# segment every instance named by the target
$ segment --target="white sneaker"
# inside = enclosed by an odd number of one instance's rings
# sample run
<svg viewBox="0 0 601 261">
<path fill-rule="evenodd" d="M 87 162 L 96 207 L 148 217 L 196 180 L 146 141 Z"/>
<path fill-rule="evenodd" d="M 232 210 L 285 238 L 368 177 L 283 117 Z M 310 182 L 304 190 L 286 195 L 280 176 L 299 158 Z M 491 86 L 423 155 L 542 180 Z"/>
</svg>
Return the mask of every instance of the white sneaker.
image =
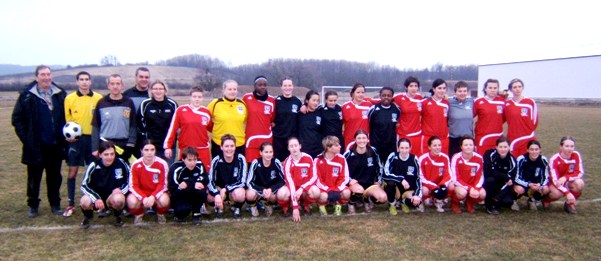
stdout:
<svg viewBox="0 0 601 261">
<path fill-rule="evenodd" d="M 417 207 L 417 211 L 420 212 L 422 212 L 422 214 L 425 210 L 424 204 L 423 203 L 421 204 Z"/>
<path fill-rule="evenodd" d="M 520 208 L 516 200 L 514 200 L 512 205 L 511 208 L 512 210 L 516 211 L 520 211 Z"/>
<path fill-rule="evenodd" d="M 268 204 L 265 207 L 265 216 L 268 217 L 272 215 L 273 211 L 273 206 L 272 206 Z"/>
<path fill-rule="evenodd" d="M 141 225 L 143 222 L 143 216 L 145 215 L 141 214 L 140 215 L 136 215 L 134 218 L 133 224 L 136 225 Z"/>
<path fill-rule="evenodd" d="M 443 209 L 444 203 L 444 201 L 436 200 L 435 203 L 436 208 L 437 212 L 442 213 L 446 211 Z"/>
<path fill-rule="evenodd" d="M 355 214 L 356 212 L 355 206 L 351 204 L 348 204 L 348 214 Z"/>
<path fill-rule="evenodd" d="M 424 200 L 424 205 L 429 207 L 433 205 L 433 202 L 431 198 L 426 198 L 428 199 Z"/>
<path fill-rule="evenodd" d="M 535 200 L 531 198 L 529 198 L 527 202 L 528 206 L 531 211 L 537 211 L 537 205 Z"/>
<path fill-rule="evenodd" d="M 365 203 L 365 207 L 364 209 L 366 213 L 371 213 L 373 210 L 375 206 L 375 204 L 374 203 L 370 201 L 370 203 L 369 201 L 366 205 Z"/>
<path fill-rule="evenodd" d="M 259 211 L 256 205 L 254 206 L 252 206 L 251 209 L 251 215 L 254 217 L 258 217 L 259 215 Z"/>
<path fill-rule="evenodd" d="M 157 214 L 157 223 L 162 224 L 166 224 L 166 218 L 164 214 Z"/>
</svg>

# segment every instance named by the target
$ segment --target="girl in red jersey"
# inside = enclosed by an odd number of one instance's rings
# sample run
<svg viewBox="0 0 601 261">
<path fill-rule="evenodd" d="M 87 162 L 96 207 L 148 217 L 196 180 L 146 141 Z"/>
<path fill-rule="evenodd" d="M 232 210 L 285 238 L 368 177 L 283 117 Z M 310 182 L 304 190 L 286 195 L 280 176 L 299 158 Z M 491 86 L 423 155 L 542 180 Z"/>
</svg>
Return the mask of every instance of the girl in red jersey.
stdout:
<svg viewBox="0 0 601 261">
<path fill-rule="evenodd" d="M 433 197 L 434 204 L 438 212 L 443 212 L 444 199 L 453 194 L 455 188 L 451 174 L 453 173 L 450 168 L 450 161 L 448 156 L 441 152 L 442 144 L 440 139 L 436 136 L 432 136 L 428 141 L 429 152 L 422 155 L 418 159 L 420 167 L 420 177 L 422 184 L 422 190 L 424 202 L 425 205 L 430 205 L 431 199 Z"/>
<path fill-rule="evenodd" d="M 474 204 L 485 199 L 486 195 L 486 190 L 482 187 L 484 182 L 483 169 L 483 158 L 478 153 L 474 152 L 474 139 L 470 137 L 464 137 L 461 141 L 461 151 L 453 156 L 451 162 L 451 169 L 455 174 L 455 193 L 452 194 L 451 207 L 453 212 L 458 213 L 462 212 L 459 208 L 459 202 L 465 200 L 466 209 L 468 213 L 474 213 Z"/>
<path fill-rule="evenodd" d="M 512 141 L 510 145 L 510 148 L 512 155 L 524 155 L 527 151 L 527 143 L 531 140 L 536 140 L 535 131 L 538 124 L 538 113 L 536 104 L 534 100 L 523 96 L 524 84 L 520 79 L 512 79 L 508 86 L 513 95 L 512 99 L 507 101 L 505 104 L 505 110 L 504 114 L 507 121 L 507 138 Z"/>
<path fill-rule="evenodd" d="M 446 97 L 447 83 L 442 79 L 437 79 L 433 82 L 431 91 L 432 97 L 423 101 L 422 104 L 422 119 L 421 123 L 423 136 L 422 141 L 422 152 L 428 151 L 427 142 L 431 136 L 438 136 L 442 143 L 442 150 L 444 153 L 448 153 L 449 143 L 449 131 L 447 123 L 449 103 Z"/>
<path fill-rule="evenodd" d="M 212 127 L 212 122 L 210 113 L 206 107 L 202 106 L 203 96 L 203 89 L 199 86 L 195 86 L 190 89 L 190 103 L 177 108 L 173 117 L 165 140 L 163 145 L 165 155 L 168 159 L 174 157 L 173 148 L 174 141 L 177 135 L 180 154 L 179 158 L 181 158 L 181 154 L 184 148 L 189 147 L 195 148 L 198 154 L 198 158 L 203 164 L 205 168 L 205 173 L 210 168 L 211 158 L 209 146 L 209 137 L 208 133 Z M 177 134 L 179 130 L 179 135 Z"/>
<path fill-rule="evenodd" d="M 359 130 L 365 130 L 369 135 L 369 124 L 368 113 L 369 109 L 372 104 L 370 101 L 365 100 L 365 86 L 361 83 L 355 83 L 350 91 L 351 100 L 343 104 L 342 109 L 342 117 L 344 128 L 343 133 L 344 139 L 344 143 L 346 146 L 346 150 L 348 150 L 354 140 L 354 134 Z"/>
<path fill-rule="evenodd" d="M 503 125 L 505 121 L 504 111 L 505 105 L 505 98 L 498 95 L 499 89 L 499 81 L 495 79 L 488 79 L 484 85 L 483 91 L 485 96 L 477 98 L 474 102 L 473 113 L 474 118 L 477 118 L 475 125 L 476 151 L 482 154 L 490 149 L 495 148 L 495 141 L 503 135 Z"/>
<path fill-rule="evenodd" d="M 160 225 L 166 223 L 166 219 L 164 214 L 168 211 L 170 204 L 170 197 L 167 191 L 167 182 L 168 164 L 163 160 L 155 155 L 156 149 L 150 140 L 145 140 L 142 150 L 142 157 L 137 160 L 132 164 L 129 185 L 129 189 L 130 193 L 127 198 L 127 203 L 130 213 L 135 214 L 134 223 L 136 225 L 143 223 L 144 208 L 149 209 L 156 205 L 157 211 L 157 220 Z"/>
<path fill-rule="evenodd" d="M 313 159 L 308 154 L 301 152 L 301 145 L 299 141 L 295 136 L 288 139 L 288 145 L 290 156 L 285 159 L 283 166 L 283 170 L 287 185 L 291 193 L 291 198 L 293 210 L 292 215 L 293 221 L 297 222 L 300 221 L 299 201 L 302 201 L 302 206 L 307 216 L 311 214 L 310 204 L 316 202 L 320 195 L 320 191 L 315 184 L 317 177 L 314 170 Z"/>
<path fill-rule="evenodd" d="M 246 138 L 246 142 L 245 157 L 249 164 L 255 159 L 261 156 L 259 148 L 262 143 L 267 142 L 271 143 L 273 139 L 272 124 L 275 118 L 275 98 L 267 94 L 267 79 L 263 76 L 257 76 L 254 80 L 254 91 L 243 96 L 243 100 L 247 108 L 248 114 L 245 130 Z"/>
<path fill-rule="evenodd" d="M 419 94 L 420 84 L 419 80 L 417 78 L 410 76 L 405 80 L 404 85 L 406 89 L 406 93 L 399 94 L 394 97 L 393 102 L 399 107 L 401 112 L 397 129 L 398 138 L 406 138 L 410 140 L 411 144 L 413 144 L 411 152 L 416 155 L 422 155 L 422 131 L 421 118 L 423 97 Z M 383 155 L 383 157 L 387 157 L 387 155 Z"/>
<path fill-rule="evenodd" d="M 314 166 L 317 177 L 317 186 L 320 190 L 320 196 L 318 201 L 320 214 L 323 216 L 327 215 L 326 205 L 330 202 L 335 204 L 335 210 L 334 214 L 338 216 L 341 215 L 342 204 L 348 203 L 351 193 L 347 185 L 350 181 L 348 168 L 346 160 L 340 153 L 340 149 L 341 147 L 338 138 L 334 136 L 328 136 L 323 138 L 322 143 L 324 150 L 314 161 Z"/>
<path fill-rule="evenodd" d="M 575 207 L 576 201 L 580 196 L 584 187 L 584 179 L 583 181 L 584 171 L 582 158 L 579 152 L 575 151 L 575 142 L 572 136 L 564 136 L 560 142 L 560 151 L 551 157 L 550 162 L 551 183 L 550 192 L 546 199 L 543 202 L 545 208 L 549 208 L 550 202 L 555 201 L 565 196 L 567 201 L 564 204 L 564 210 L 571 214 L 577 213 Z"/>
</svg>

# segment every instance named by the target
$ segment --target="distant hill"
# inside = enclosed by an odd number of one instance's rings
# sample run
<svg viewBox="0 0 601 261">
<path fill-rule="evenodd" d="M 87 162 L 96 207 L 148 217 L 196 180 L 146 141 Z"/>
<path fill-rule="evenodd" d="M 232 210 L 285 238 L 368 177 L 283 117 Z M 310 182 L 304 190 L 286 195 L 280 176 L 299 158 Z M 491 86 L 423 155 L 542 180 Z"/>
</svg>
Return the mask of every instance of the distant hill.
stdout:
<svg viewBox="0 0 601 261">
<path fill-rule="evenodd" d="M 8 64 L 0 64 L 0 76 L 4 75 L 8 75 L 26 73 L 31 73 L 35 70 L 36 66 L 37 65 L 24 66 L 20 65 Z M 58 68 L 56 69 L 64 68 L 64 66 L 50 66 L 53 68 Z"/>
</svg>

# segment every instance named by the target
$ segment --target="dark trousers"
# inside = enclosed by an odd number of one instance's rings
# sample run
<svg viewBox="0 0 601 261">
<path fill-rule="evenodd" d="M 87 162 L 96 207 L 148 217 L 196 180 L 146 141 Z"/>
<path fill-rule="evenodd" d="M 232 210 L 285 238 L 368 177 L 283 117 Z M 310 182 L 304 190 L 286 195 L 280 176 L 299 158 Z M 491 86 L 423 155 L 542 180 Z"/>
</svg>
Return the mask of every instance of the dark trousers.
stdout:
<svg viewBox="0 0 601 261">
<path fill-rule="evenodd" d="M 57 145 L 41 146 L 42 164 L 27 164 L 27 171 L 28 176 L 27 187 L 27 203 L 30 208 L 38 208 L 40 200 L 39 198 L 40 186 L 41 181 L 44 170 L 46 171 L 46 175 L 47 195 L 50 206 L 60 207 L 60 188 L 62 181 L 61 171 L 62 163 L 62 152 Z"/>
<path fill-rule="evenodd" d="M 287 144 L 288 140 L 287 138 L 282 138 L 274 137 L 273 139 L 273 143 L 274 155 L 276 158 L 282 162 L 290 155 Z"/>
<path fill-rule="evenodd" d="M 452 138 L 454 137 L 449 137 L 449 153 L 448 155 L 450 159 L 454 154 L 455 154 L 461 151 L 461 144 L 460 144 L 462 137 Z"/>
<path fill-rule="evenodd" d="M 200 190 L 194 189 L 189 189 L 185 190 L 181 190 L 173 191 L 171 201 L 171 206 L 174 210 L 174 215 L 178 218 L 183 219 L 191 213 L 200 213 L 200 206 L 206 202 L 207 198 L 207 190 L 205 189 Z"/>
<path fill-rule="evenodd" d="M 507 180 L 495 176 L 491 176 L 486 178 L 483 187 L 486 192 L 485 205 L 487 208 L 496 207 L 498 208 L 503 207 L 510 207 L 513 202 L 512 186 L 505 186 Z"/>
</svg>

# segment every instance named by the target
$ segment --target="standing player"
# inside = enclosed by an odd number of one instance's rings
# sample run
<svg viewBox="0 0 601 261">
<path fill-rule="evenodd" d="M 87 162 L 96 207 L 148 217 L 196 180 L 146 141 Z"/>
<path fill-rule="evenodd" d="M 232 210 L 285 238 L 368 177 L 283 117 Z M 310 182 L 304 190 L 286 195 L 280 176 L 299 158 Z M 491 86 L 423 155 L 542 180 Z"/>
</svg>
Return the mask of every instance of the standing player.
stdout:
<svg viewBox="0 0 601 261">
<path fill-rule="evenodd" d="M 584 173 L 582 158 L 579 152 L 575 151 L 575 140 L 570 136 L 564 136 L 560 142 L 560 152 L 552 156 L 550 165 L 551 169 L 551 180 L 550 193 L 546 200 L 543 203 L 548 207 L 551 202 L 559 199 L 564 196 L 566 197 L 566 201 L 564 204 L 564 210 L 569 213 L 572 214 L 576 213 L 576 201 L 580 196 L 584 187 L 584 183 L 583 179 Z"/>
<path fill-rule="evenodd" d="M 326 206 L 328 202 L 335 204 L 335 210 L 334 214 L 338 216 L 341 215 L 342 208 L 341 204 L 347 204 L 351 193 L 347 185 L 350 179 L 349 176 L 349 172 L 346 160 L 340 153 L 340 149 L 341 147 L 338 138 L 334 136 L 328 136 L 322 139 L 322 143 L 324 150 L 314 161 L 314 165 L 317 177 L 317 186 L 320 190 L 320 196 L 318 201 L 320 214 L 323 216 L 327 215 Z"/>
<path fill-rule="evenodd" d="M 88 167 L 83 178 L 81 188 L 83 195 L 80 201 L 80 206 L 85 217 L 79 227 L 86 229 L 90 227 L 90 221 L 93 217 L 93 209 L 102 210 L 110 208 L 116 217 L 115 226 L 122 226 L 121 213 L 125 206 L 125 195 L 128 191 L 129 174 L 130 170 L 126 162 L 116 157 L 115 148 L 113 142 L 101 142 L 99 149 L 100 158 L 91 163 Z"/>
<path fill-rule="evenodd" d="M 281 82 L 281 88 L 282 94 L 275 99 L 275 116 L 273 122 L 273 139 L 274 153 L 276 158 L 281 161 L 285 160 L 289 154 L 288 147 L 288 139 L 291 137 L 298 137 L 298 126 L 297 115 L 303 103 L 295 96 L 293 96 L 293 90 L 294 88 L 292 79 L 288 78 L 284 78 Z"/>
<path fill-rule="evenodd" d="M 209 181 L 208 185 L 209 193 L 208 202 L 215 202 L 216 212 L 218 217 L 223 216 L 224 203 L 228 200 L 233 201 L 234 206 L 233 211 L 234 218 L 241 218 L 240 209 L 244 203 L 246 198 L 246 193 L 245 189 L 247 169 L 246 160 L 242 154 L 236 152 L 236 139 L 232 134 L 227 134 L 221 137 L 221 150 L 223 153 L 215 156 L 211 163 L 211 169 L 209 173 Z"/>
<path fill-rule="evenodd" d="M 473 127 L 473 116 L 474 98 L 468 97 L 469 87 L 465 81 L 460 81 L 455 84 L 455 95 L 448 100 L 449 104 L 448 116 L 449 138 L 449 155 L 453 155 L 460 151 L 460 147 L 459 142 L 463 136 L 474 136 Z"/>
<path fill-rule="evenodd" d="M 437 79 L 433 82 L 431 91 L 432 97 L 423 101 L 422 104 L 422 125 L 423 141 L 427 141 L 431 136 L 438 136 L 442 143 L 442 152 L 448 154 L 449 138 L 449 131 L 447 123 L 448 119 L 449 102 L 446 98 L 447 83 L 442 79 Z M 422 152 L 428 151 L 427 142 L 422 142 Z"/>
<path fill-rule="evenodd" d="M 288 146 L 290 153 L 289 157 L 285 160 L 283 165 L 284 169 L 284 175 L 286 179 L 286 183 L 291 193 L 291 200 L 293 209 L 292 214 L 293 221 L 298 222 L 300 221 L 300 217 L 299 204 L 301 204 L 306 215 L 311 215 L 310 205 L 316 202 L 320 195 L 320 189 L 315 185 L 317 178 L 314 168 L 313 159 L 308 154 L 301 152 L 301 145 L 298 139 L 292 136 L 288 141 Z M 298 202 L 302 200 L 302 204 Z"/>
<path fill-rule="evenodd" d="M 307 106 L 307 112 L 298 115 L 299 139 L 302 146 L 302 150 L 313 158 L 317 156 L 323 149 L 321 141 L 322 137 L 322 120 L 321 111 L 317 109 L 319 102 L 319 93 L 315 91 L 311 90 L 307 92 L 305 99 L 305 103 Z"/>
<path fill-rule="evenodd" d="M 259 147 L 261 157 L 253 160 L 249 168 L 247 180 L 247 187 L 246 196 L 247 204 L 251 206 L 251 214 L 255 217 L 259 216 L 259 211 L 256 205 L 259 199 L 263 199 L 267 201 L 267 205 L 265 209 L 265 215 L 270 216 L 273 212 L 273 205 L 276 201 L 281 207 L 284 213 L 288 213 L 290 197 L 290 192 L 286 185 L 283 173 L 283 169 L 282 165 L 278 159 L 274 158 L 272 143 L 266 142 Z"/>
<path fill-rule="evenodd" d="M 212 118 L 213 126 L 212 131 L 211 154 L 214 157 L 222 154 L 221 147 L 221 138 L 226 134 L 232 134 L 235 138 L 236 153 L 245 154 L 245 128 L 247 121 L 248 112 L 245 103 L 241 100 L 237 98 L 238 90 L 237 92 L 238 84 L 235 80 L 226 80 L 223 84 L 223 98 L 214 99 L 208 106 L 208 109 Z"/>
<path fill-rule="evenodd" d="M 94 110 L 98 102 L 102 97 L 102 95 L 90 89 L 92 81 L 90 74 L 84 71 L 80 71 L 76 76 L 76 82 L 78 90 L 68 95 L 65 99 L 65 114 L 66 122 L 75 122 L 81 126 L 82 135 L 77 139 L 66 139 L 69 143 L 66 163 L 69 167 L 68 177 L 67 182 L 69 205 L 63 214 L 64 217 L 70 217 L 73 213 L 75 206 L 75 184 L 79 166 L 90 165 L 94 160 L 91 147 L 92 119 Z"/>
<path fill-rule="evenodd" d="M 461 141 L 461 151 L 453 156 L 451 162 L 451 169 L 455 174 L 455 192 L 452 196 L 451 205 L 452 211 L 458 214 L 462 212 L 459 207 L 459 203 L 464 200 L 468 214 L 474 212 L 474 204 L 485 199 L 486 195 L 486 190 L 482 187 L 484 182 L 483 169 L 483 159 L 478 153 L 474 152 L 474 140 L 470 137 L 464 137 Z"/>
<path fill-rule="evenodd" d="M 322 137 L 331 136 L 335 136 L 340 140 L 342 148 L 345 148 L 342 127 L 342 107 L 337 104 L 338 98 L 337 92 L 333 91 L 327 91 L 324 95 L 325 104 L 320 106 L 318 110 L 320 110 L 322 115 Z"/>
<path fill-rule="evenodd" d="M 138 111 L 142 102 L 143 101 L 149 98 L 149 93 L 150 73 L 148 68 L 144 67 L 138 67 L 135 72 L 135 85 L 129 89 L 123 92 L 123 96 L 130 98 L 133 102 L 135 107 L 134 113 Z M 144 135 L 138 131 L 136 139 L 137 142 L 133 153 L 136 158 L 140 158 L 141 147 L 144 140 Z M 137 118 L 136 120 L 138 121 L 141 119 Z"/>
<path fill-rule="evenodd" d="M 536 211 L 537 209 L 537 203 L 549 193 L 550 189 L 548 185 L 549 177 L 549 164 L 547 158 L 541 154 L 541 144 L 536 140 L 529 141 L 527 147 L 528 151 L 525 155 L 520 155 L 517 160 L 517 174 L 515 178 L 514 193 L 514 199 L 516 200 L 520 197 L 525 194 L 528 196 L 528 205 L 530 209 Z M 511 208 L 516 211 L 519 210 L 519 206 L 515 200 Z"/>
<path fill-rule="evenodd" d="M 490 149 L 494 148 L 496 140 L 502 136 L 503 136 L 503 125 L 505 121 L 504 111 L 505 107 L 505 98 L 498 95 L 499 89 L 499 82 L 495 79 L 488 79 L 484 85 L 483 91 L 485 96 L 477 98 L 474 102 L 473 113 L 473 117 L 477 119 L 475 125 L 476 151 L 479 153 L 483 153 Z"/>
<path fill-rule="evenodd" d="M 384 168 L 384 174 L 382 178 L 386 184 L 384 188 L 388 197 L 389 207 L 389 211 L 392 216 L 397 215 L 396 204 L 396 200 L 400 198 L 403 212 L 409 213 L 411 208 L 416 208 L 421 205 L 422 195 L 422 185 L 420 179 L 420 169 L 417 157 L 410 153 L 411 149 L 411 144 L 409 140 L 405 138 L 401 138 L 398 142 L 397 152 L 391 153 L 387 159 Z M 423 207 L 420 207 L 419 211 L 423 212 Z"/>
<path fill-rule="evenodd" d="M 537 106 L 534 100 L 523 96 L 524 84 L 520 79 L 512 79 L 508 86 L 513 95 L 512 99 L 507 101 L 505 104 L 505 118 L 507 121 L 507 138 L 512 141 L 510 145 L 510 150 L 513 155 L 521 155 L 527 152 L 527 143 L 531 140 L 536 140 L 535 131 L 538 124 L 538 115 Z"/>
<path fill-rule="evenodd" d="M 359 130 L 364 130 L 369 134 L 370 131 L 369 126 L 368 112 L 372 102 L 365 100 L 365 86 L 361 83 L 355 83 L 350 91 L 351 100 L 343 104 L 342 109 L 342 118 L 344 127 L 343 134 L 346 147 L 345 151 L 349 149 L 354 138 L 354 134 Z"/>
<path fill-rule="evenodd" d="M 176 135 L 178 136 L 177 142 L 179 146 L 180 155 L 185 147 L 192 147 L 196 149 L 198 157 L 206 171 L 210 168 L 211 159 L 209 145 L 209 132 L 212 127 L 211 115 L 206 107 L 202 106 L 203 96 L 203 89 L 199 86 L 195 86 L 190 89 L 190 103 L 177 108 L 170 124 L 163 146 L 166 158 L 183 158 L 175 156 L 174 147 Z"/>
<path fill-rule="evenodd" d="M 132 164 L 129 185 L 129 189 L 130 193 L 127 198 L 127 203 L 129 211 L 135 216 L 134 223 L 136 226 L 143 222 L 144 209 L 149 209 L 156 205 L 157 213 L 157 222 L 160 224 L 166 224 L 165 214 L 168 210 L 170 206 L 170 196 L 167 190 L 167 177 L 169 168 L 166 162 L 155 155 L 156 149 L 151 141 L 145 141 L 142 150 L 142 157 L 137 160 Z"/>
<path fill-rule="evenodd" d="M 245 158 L 249 163 L 260 156 L 259 149 L 260 145 L 266 142 L 272 142 L 273 135 L 272 130 L 272 125 L 275 115 L 274 104 L 275 106 L 275 99 L 267 93 L 267 79 L 263 76 L 257 76 L 254 81 L 254 92 L 243 95 L 243 100 L 248 111 L 248 115 L 245 134 L 246 138 Z"/>
<path fill-rule="evenodd" d="M 485 180 L 483 187 L 486 191 L 485 206 L 488 213 L 494 215 L 499 214 L 499 207 L 509 207 L 513 201 L 513 196 L 511 190 L 518 168 L 516 164 L 516 160 L 509 152 L 509 141 L 504 136 L 497 139 L 495 148 L 487 150 L 483 156 L 483 173 Z"/>
<path fill-rule="evenodd" d="M 371 145 L 374 146 L 378 153 L 379 154 L 387 156 L 396 151 L 395 145 L 397 140 L 396 133 L 399 118 L 401 113 L 398 107 L 391 103 L 395 92 L 392 88 L 385 86 L 380 91 L 380 103 L 372 106 L 368 112 L 369 124 L 372 133 L 369 137 Z"/>
<path fill-rule="evenodd" d="M 387 200 L 386 192 L 381 187 L 382 182 L 381 163 L 380 158 L 375 149 L 369 144 L 369 140 L 366 132 L 362 130 L 358 130 L 355 135 L 355 143 L 344 155 L 348 165 L 350 182 L 348 184 L 351 194 L 350 201 L 348 206 L 349 214 L 355 214 L 355 206 L 361 199 L 365 204 L 365 212 L 370 213 L 374 206 L 373 200 L 384 204 Z"/>
<path fill-rule="evenodd" d="M 432 201 L 431 198 L 434 198 L 433 203 L 436 207 L 437 211 L 441 213 L 444 212 L 443 206 L 444 204 L 444 200 L 454 193 L 454 180 L 453 173 L 450 168 L 450 161 L 448 156 L 441 152 L 442 146 L 441 140 L 436 136 L 431 136 L 428 141 L 429 152 L 422 155 L 418 159 L 420 167 L 420 177 L 422 184 L 422 190 L 424 202 L 424 205 L 430 205 Z"/>
<path fill-rule="evenodd" d="M 420 84 L 419 80 L 411 75 L 403 82 L 406 89 L 406 93 L 396 95 L 393 100 L 394 102 L 399 108 L 401 112 L 397 129 L 398 138 L 406 138 L 410 140 L 411 144 L 413 144 L 411 152 L 416 155 L 420 155 L 426 151 L 422 152 L 422 131 L 421 118 L 423 97 L 419 94 Z M 382 156 L 387 157 L 387 154 Z"/>
<path fill-rule="evenodd" d="M 168 178 L 168 187 L 171 198 L 171 204 L 174 211 L 174 220 L 178 222 L 183 222 L 186 216 L 192 213 L 192 219 L 193 223 L 199 223 L 201 217 L 200 206 L 207 201 L 207 193 L 208 177 L 202 162 L 198 160 L 198 156 L 195 148 L 191 147 L 185 147 L 182 152 L 182 160 L 174 163 L 170 168 Z"/>
</svg>

